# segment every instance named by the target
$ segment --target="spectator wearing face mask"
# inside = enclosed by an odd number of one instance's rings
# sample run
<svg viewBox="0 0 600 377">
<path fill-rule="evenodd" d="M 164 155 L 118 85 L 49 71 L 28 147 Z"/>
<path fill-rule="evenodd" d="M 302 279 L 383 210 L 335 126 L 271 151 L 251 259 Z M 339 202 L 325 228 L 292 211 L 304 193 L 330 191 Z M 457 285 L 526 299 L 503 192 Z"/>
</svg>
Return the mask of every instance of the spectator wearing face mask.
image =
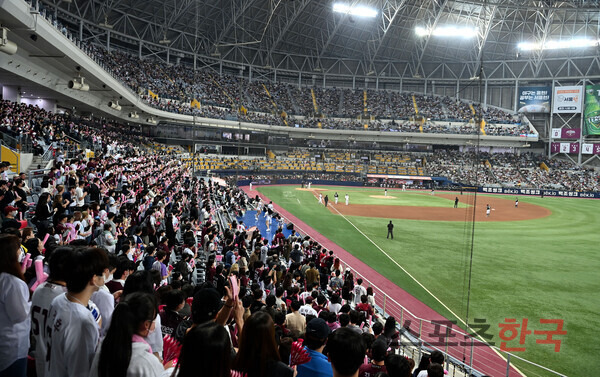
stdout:
<svg viewBox="0 0 600 377">
<path fill-rule="evenodd" d="M 69 272 L 67 278 L 67 292 L 56 297 L 52 302 L 47 324 L 44 330 L 44 339 L 47 343 L 48 347 L 47 355 L 45 364 L 46 376 L 84 376 L 89 374 L 91 364 L 95 353 L 99 338 L 99 327 L 95 317 L 90 308 L 92 294 L 104 284 L 104 277 L 108 270 L 109 264 L 105 251 L 98 248 L 87 248 L 76 251 L 68 264 Z"/>
<path fill-rule="evenodd" d="M 109 263 L 109 267 L 104 277 L 104 285 L 101 286 L 99 290 L 93 293 L 91 300 L 95 303 L 99 310 L 103 320 L 102 327 L 100 330 L 100 336 L 104 337 L 110 325 L 115 305 L 115 301 L 119 298 L 122 292 L 120 289 L 112 294 L 107 286 L 113 279 L 113 275 L 116 271 L 118 263 L 118 258 L 113 254 L 107 253 Z"/>
</svg>

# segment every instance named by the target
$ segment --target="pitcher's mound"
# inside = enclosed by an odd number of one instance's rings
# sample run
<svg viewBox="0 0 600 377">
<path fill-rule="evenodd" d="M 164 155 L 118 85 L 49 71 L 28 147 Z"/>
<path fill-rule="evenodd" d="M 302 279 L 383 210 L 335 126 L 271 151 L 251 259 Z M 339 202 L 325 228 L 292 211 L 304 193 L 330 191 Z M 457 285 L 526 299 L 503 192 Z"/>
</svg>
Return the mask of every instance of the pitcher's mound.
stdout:
<svg viewBox="0 0 600 377">
<path fill-rule="evenodd" d="M 370 195 L 370 197 L 380 199 L 394 199 L 397 197 L 393 196 L 391 196 L 387 195 L 389 196 L 377 195 Z"/>
</svg>

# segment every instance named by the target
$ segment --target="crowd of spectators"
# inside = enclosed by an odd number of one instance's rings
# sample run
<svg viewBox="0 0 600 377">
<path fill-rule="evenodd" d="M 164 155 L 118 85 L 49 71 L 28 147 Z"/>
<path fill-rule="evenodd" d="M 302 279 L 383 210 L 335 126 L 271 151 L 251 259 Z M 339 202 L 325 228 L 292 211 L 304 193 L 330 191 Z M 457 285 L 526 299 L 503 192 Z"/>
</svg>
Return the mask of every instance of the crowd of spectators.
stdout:
<svg viewBox="0 0 600 377">
<path fill-rule="evenodd" d="M 531 153 L 493 153 L 481 152 L 477 154 L 470 152 L 463 152 L 448 150 L 439 150 L 427 158 L 426 171 L 428 175 L 437 176 L 444 176 L 456 183 L 461 183 L 475 186 L 480 185 L 511 187 L 523 187 L 593 192 L 600 190 L 600 174 L 594 168 L 579 167 L 572 161 L 568 159 L 548 159 L 544 156 Z"/>
<path fill-rule="evenodd" d="M 32 127 L 49 127 L 52 134 L 59 134 L 65 126 L 76 136 L 97 143 L 96 157 L 87 157 L 80 153 L 68 159 L 58 149 L 51 169 L 27 195 L 21 176 L 0 181 L 0 210 L 2 217 L 0 245 L 0 376 L 48 376 L 193 376 L 202 368 L 202 375 L 295 376 L 292 362 L 299 348 L 312 359 L 296 366 L 298 376 L 353 376 L 361 370 L 386 372 L 388 376 L 411 377 L 415 362 L 387 349 L 400 341 L 396 321 L 390 316 L 383 325 L 375 313 L 373 290 L 340 263 L 333 251 L 292 231 L 289 236 L 283 236 L 283 223 L 271 204 L 247 196 L 242 190 L 222 182 L 194 178 L 178 157 L 143 147 L 144 137 L 117 131 L 124 126 L 90 120 L 74 122 L 62 115 L 53 122 L 41 121 Z M 243 222 L 224 220 L 254 209 L 276 229 L 274 237 L 265 238 L 258 229 L 246 229 Z M 32 117 L 41 117 L 43 110 L 27 108 Z M 23 195 L 35 203 L 21 205 Z M 14 115 L 6 115 L 12 126 Z M 8 178 L 3 166 L 1 178 Z M 40 188 L 39 196 L 30 194 Z M 34 361 L 28 368 L 27 357 Z M 302 338 L 303 345 L 294 342 Z"/>
<path fill-rule="evenodd" d="M 489 154 L 484 152 L 477 154 L 473 152 L 461 152 L 453 150 L 439 150 L 427 158 L 426 171 L 428 175 L 435 176 L 443 176 L 456 183 L 462 183 L 470 186 L 499 185 L 497 181 L 491 173 L 485 162 L 489 158 Z"/>
<path fill-rule="evenodd" d="M 150 59 L 140 59 L 119 50 L 108 50 L 92 45 L 85 50 L 105 68 L 138 94 L 152 106 L 166 111 L 192 115 L 273 125 L 283 125 L 282 112 L 287 116 L 287 124 L 305 127 L 318 127 L 319 120 L 326 128 L 364 130 L 364 122 L 353 120 L 360 116 L 378 120 L 369 122 L 368 130 L 415 132 L 414 127 L 407 130 L 386 126 L 390 123 L 380 120 L 394 120 L 400 123 L 414 118 L 417 114 L 413 101 L 417 104 L 418 115 L 429 122 L 424 132 L 443 133 L 472 133 L 474 127 L 446 125 L 445 121 L 466 123 L 473 122 L 478 105 L 472 108 L 468 103 L 447 97 L 402 93 L 380 90 L 366 89 L 366 108 L 365 103 L 365 93 L 362 89 L 302 88 L 290 84 L 256 81 L 251 81 L 228 74 L 219 74 L 208 69 L 194 70 L 180 64 L 168 64 Z M 486 108 L 481 112 L 489 124 L 485 131 L 491 135 L 516 136 L 529 132 L 527 127 L 510 127 L 506 125 L 520 125 L 520 121 L 512 115 L 496 108 Z M 199 108 L 190 105 L 195 99 L 203 106 Z M 239 112 L 242 107 L 247 110 Z"/>
</svg>

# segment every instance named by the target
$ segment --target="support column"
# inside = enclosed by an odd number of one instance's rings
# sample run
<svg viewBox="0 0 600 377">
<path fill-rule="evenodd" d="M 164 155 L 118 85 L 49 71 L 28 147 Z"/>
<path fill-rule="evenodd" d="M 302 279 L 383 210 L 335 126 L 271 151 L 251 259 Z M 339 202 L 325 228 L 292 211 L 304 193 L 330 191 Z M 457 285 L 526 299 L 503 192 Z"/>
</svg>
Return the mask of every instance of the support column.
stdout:
<svg viewBox="0 0 600 377">
<path fill-rule="evenodd" d="M 141 61 L 142 57 L 142 49 L 143 43 L 140 39 L 138 49 L 138 57 Z"/>
<path fill-rule="evenodd" d="M 458 101 L 459 98 L 460 90 L 460 80 L 457 80 L 456 85 L 455 97 Z"/>
<path fill-rule="evenodd" d="M 106 47 L 107 51 L 110 52 L 110 30 L 107 30 L 107 34 Z"/>
<path fill-rule="evenodd" d="M 80 20 L 79 27 L 79 40 L 81 44 L 83 40 L 83 20 Z"/>
<path fill-rule="evenodd" d="M 552 135 L 553 121 L 554 115 L 551 108 L 550 119 L 548 123 L 548 129 L 546 130 L 548 138 L 548 157 L 550 160 L 551 156 L 551 151 Z M 554 93 L 555 86 L 556 84 L 556 80 L 552 80 L 552 93 Z"/>
<path fill-rule="evenodd" d="M 483 109 L 487 109 L 487 105 L 488 87 L 488 82 L 486 78 L 484 85 L 484 101 L 483 105 L 482 103 Z"/>
<path fill-rule="evenodd" d="M 578 152 L 578 166 L 581 166 L 582 162 L 582 150 L 583 138 L 584 116 L 583 109 L 580 115 L 580 137 L 578 141 L 579 145 Z M 583 78 L 582 80 L 582 84 L 583 91 L 581 92 L 585 93 L 586 83 L 587 79 Z M 583 97 L 582 101 L 586 100 Z M 585 106 L 585 101 L 584 104 Z"/>
<path fill-rule="evenodd" d="M 514 97 L 513 111 L 516 113 L 518 109 L 519 99 L 518 91 L 519 83 L 518 78 L 516 81 L 515 79 Z"/>
</svg>

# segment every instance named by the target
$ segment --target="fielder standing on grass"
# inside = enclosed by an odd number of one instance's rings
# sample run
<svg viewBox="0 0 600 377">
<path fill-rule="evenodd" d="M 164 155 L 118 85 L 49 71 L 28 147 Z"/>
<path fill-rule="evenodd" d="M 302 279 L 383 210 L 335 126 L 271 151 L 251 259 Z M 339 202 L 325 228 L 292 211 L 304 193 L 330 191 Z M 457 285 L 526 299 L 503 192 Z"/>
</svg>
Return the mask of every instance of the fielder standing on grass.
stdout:
<svg viewBox="0 0 600 377">
<path fill-rule="evenodd" d="M 337 192 L 335 192 L 334 197 L 334 201 L 336 205 L 338 204 L 338 200 L 339 196 Z"/>
<path fill-rule="evenodd" d="M 388 197 L 387 196 L 387 188 L 385 188 L 384 191 L 384 196 Z"/>
<path fill-rule="evenodd" d="M 458 197 L 455 197 L 454 206 L 454 208 L 457 208 L 458 206 L 459 201 Z"/>
<path fill-rule="evenodd" d="M 348 205 L 349 203 L 349 195 L 347 194 L 345 194 L 345 204 Z"/>
<path fill-rule="evenodd" d="M 388 231 L 387 233 L 387 237 L 385 238 L 390 238 L 390 235 L 392 240 L 393 238 L 393 232 L 394 224 L 393 226 L 391 219 L 389 223 L 387 226 Z"/>
</svg>

